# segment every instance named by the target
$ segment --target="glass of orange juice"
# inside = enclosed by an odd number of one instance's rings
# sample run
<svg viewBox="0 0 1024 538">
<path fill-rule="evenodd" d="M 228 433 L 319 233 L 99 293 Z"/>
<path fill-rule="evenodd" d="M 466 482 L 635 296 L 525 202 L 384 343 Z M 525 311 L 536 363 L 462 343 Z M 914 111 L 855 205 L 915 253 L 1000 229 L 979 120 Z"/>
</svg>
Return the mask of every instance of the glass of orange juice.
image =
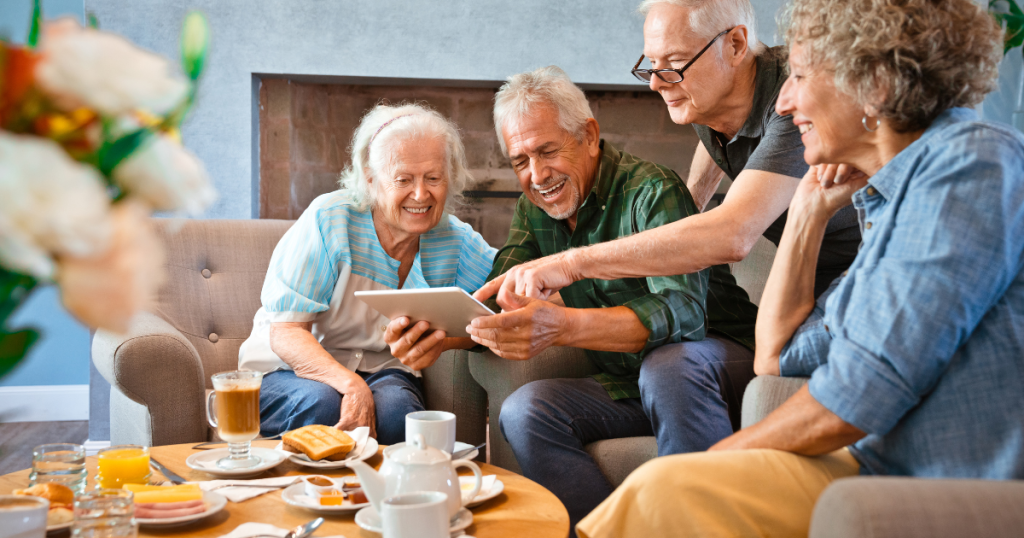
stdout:
<svg viewBox="0 0 1024 538">
<path fill-rule="evenodd" d="M 149 466 L 149 447 L 137 445 L 117 445 L 98 451 L 98 469 L 96 477 L 97 488 L 104 488 L 121 489 L 123 485 L 128 483 L 139 484 L 144 484 L 148 483 L 151 473 Z"/>
</svg>

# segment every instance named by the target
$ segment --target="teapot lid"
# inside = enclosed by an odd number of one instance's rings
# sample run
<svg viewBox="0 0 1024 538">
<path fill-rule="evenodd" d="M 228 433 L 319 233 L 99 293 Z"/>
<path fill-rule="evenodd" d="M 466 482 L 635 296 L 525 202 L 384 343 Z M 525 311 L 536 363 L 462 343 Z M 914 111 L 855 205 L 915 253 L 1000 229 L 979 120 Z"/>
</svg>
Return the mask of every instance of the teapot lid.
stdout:
<svg viewBox="0 0 1024 538">
<path fill-rule="evenodd" d="M 450 461 L 450 455 L 443 451 L 434 447 L 427 445 L 422 434 L 415 434 L 411 443 L 407 443 L 393 451 L 389 451 L 388 457 L 397 463 L 408 464 L 427 464 L 446 463 Z"/>
</svg>

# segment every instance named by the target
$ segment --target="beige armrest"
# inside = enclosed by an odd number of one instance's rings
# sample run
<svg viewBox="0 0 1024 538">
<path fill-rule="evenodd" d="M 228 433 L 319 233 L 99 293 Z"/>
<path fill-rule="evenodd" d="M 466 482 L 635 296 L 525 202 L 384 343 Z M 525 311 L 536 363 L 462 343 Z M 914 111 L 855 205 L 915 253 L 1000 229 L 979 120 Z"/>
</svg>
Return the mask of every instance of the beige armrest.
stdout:
<svg viewBox="0 0 1024 538">
<path fill-rule="evenodd" d="M 143 406 L 148 413 L 149 427 L 143 428 L 137 424 L 126 425 L 136 430 L 148 430 L 152 433 L 148 443 L 154 446 L 206 440 L 206 428 L 204 390 L 204 370 L 198 354 L 193 345 L 177 330 L 163 319 L 151 313 L 144 312 L 136 316 L 127 334 L 116 334 L 100 330 L 93 336 L 92 357 L 99 373 L 110 383 L 114 390 L 123 394 L 125 398 Z M 114 421 L 121 420 L 140 421 L 140 416 L 111 416 L 112 431 L 124 431 L 129 428 L 119 428 Z"/>
<path fill-rule="evenodd" d="M 499 418 L 501 406 L 505 399 L 521 386 L 534 380 L 557 378 L 578 378 L 593 374 L 599 371 L 586 356 L 584 350 L 573 348 L 550 348 L 530 360 L 520 361 L 502 359 L 489 351 L 482 353 L 469 353 L 469 369 L 473 377 L 486 391 L 489 410 L 490 430 L 491 464 L 516 472 L 520 470 L 510 447 L 503 437 L 499 429 Z"/>
<path fill-rule="evenodd" d="M 746 428 L 760 421 L 796 393 L 810 379 L 805 377 L 783 377 L 766 375 L 756 377 L 748 384 L 743 397 L 741 416 L 741 427 Z"/>
</svg>

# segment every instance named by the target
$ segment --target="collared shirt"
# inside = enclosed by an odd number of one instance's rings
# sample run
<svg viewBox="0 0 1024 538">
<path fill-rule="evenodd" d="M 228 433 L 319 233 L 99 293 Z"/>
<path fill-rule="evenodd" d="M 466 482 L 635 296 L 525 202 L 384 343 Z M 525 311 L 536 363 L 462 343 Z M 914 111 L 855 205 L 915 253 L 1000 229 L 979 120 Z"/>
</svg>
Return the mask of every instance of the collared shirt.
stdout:
<svg viewBox="0 0 1024 538">
<path fill-rule="evenodd" d="M 810 395 L 842 419 L 869 434 L 850 448 L 866 474 L 932 477 L 1024 478 L 1024 268 L 1024 136 L 1007 127 L 979 122 L 973 109 L 952 109 L 939 116 L 921 137 L 884 166 L 853 198 L 863 226 L 864 244 L 854 263 L 783 351 L 779 362 L 783 375 L 810 375 Z"/>
<path fill-rule="evenodd" d="M 562 289 L 560 293 L 565 305 L 574 308 L 594 308 L 624 306 L 631 308 L 651 334 L 642 350 L 638 354 L 587 350 L 587 356 L 603 371 L 595 377 L 614 399 L 639 397 L 638 376 L 645 353 L 664 344 L 703 339 L 708 330 L 717 331 L 753 349 L 756 308 L 749 300 L 745 291 L 737 285 L 727 266 L 721 265 L 688 275 L 610 280 L 584 279 Z M 523 195 L 518 201 L 508 241 L 499 251 L 488 281 L 521 263 L 574 248 L 595 244 L 634 234 L 670 223 L 698 212 L 690 194 L 679 177 L 671 170 L 620 151 L 602 139 L 602 153 L 594 184 L 578 210 L 576 229 L 571 231 L 565 221 L 554 220 Z"/>
<path fill-rule="evenodd" d="M 354 291 L 399 289 L 399 261 L 388 256 L 378 240 L 370 210 L 360 211 L 343 190 L 318 196 L 274 248 L 261 295 L 263 305 L 256 314 L 251 335 L 239 349 L 239 368 L 266 372 L 289 368 L 270 348 L 269 333 L 272 322 L 313 322 L 312 333 L 328 353 L 349 370 L 372 373 L 388 367 L 411 370 L 391 355 L 382 335 L 390 320 L 354 296 Z M 496 253 L 469 225 L 446 213 L 437 226 L 419 237 L 419 250 L 401 289 L 457 286 L 471 293 L 483 285 Z"/>
<path fill-rule="evenodd" d="M 760 170 L 799 179 L 806 174 L 808 167 L 804 159 L 804 148 L 798 128 L 793 124 L 792 116 L 779 116 L 775 110 L 776 102 L 787 75 L 785 49 L 781 46 L 767 49 L 756 57 L 756 68 L 754 98 L 751 110 L 744 124 L 732 139 L 706 126 L 694 124 L 694 128 L 706 149 L 721 169 L 734 181 L 743 170 Z M 816 273 L 815 296 L 819 296 L 835 278 L 848 268 L 857 253 L 861 238 L 854 209 L 849 207 L 838 212 L 829 222 L 819 256 Z M 785 226 L 787 213 L 785 212 L 763 232 L 765 238 L 778 245 Z"/>
</svg>

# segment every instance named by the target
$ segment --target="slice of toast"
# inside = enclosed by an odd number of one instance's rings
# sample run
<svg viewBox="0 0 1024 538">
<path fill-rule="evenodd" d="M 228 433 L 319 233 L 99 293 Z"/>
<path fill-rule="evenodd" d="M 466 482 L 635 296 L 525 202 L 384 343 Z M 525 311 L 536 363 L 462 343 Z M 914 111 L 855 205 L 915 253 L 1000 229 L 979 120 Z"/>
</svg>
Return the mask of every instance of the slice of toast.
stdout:
<svg viewBox="0 0 1024 538">
<path fill-rule="evenodd" d="M 355 447 L 355 442 L 346 432 L 324 425 L 308 425 L 286 433 L 282 437 L 282 441 L 285 445 L 305 454 L 312 460 L 317 461 L 333 456 L 346 455 Z"/>
</svg>

